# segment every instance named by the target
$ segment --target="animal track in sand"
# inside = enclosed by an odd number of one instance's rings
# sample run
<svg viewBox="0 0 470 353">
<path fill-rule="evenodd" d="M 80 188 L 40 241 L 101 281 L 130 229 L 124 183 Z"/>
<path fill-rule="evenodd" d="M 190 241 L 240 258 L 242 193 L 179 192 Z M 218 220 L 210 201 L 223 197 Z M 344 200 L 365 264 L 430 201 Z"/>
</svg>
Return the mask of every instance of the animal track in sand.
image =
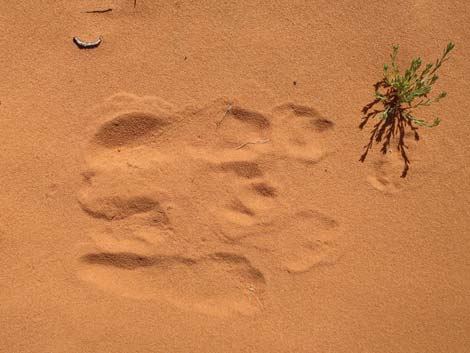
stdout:
<svg viewBox="0 0 470 353">
<path fill-rule="evenodd" d="M 372 172 L 366 177 L 371 186 L 377 190 L 385 194 L 390 195 L 394 194 L 400 191 L 400 185 L 403 184 L 402 179 L 400 175 L 403 169 L 403 160 L 398 151 L 394 150 L 390 150 L 385 154 L 379 154 L 378 156 L 372 157 L 376 159 L 372 164 Z M 417 146 L 414 133 L 413 132 L 409 133 L 405 135 L 405 144 L 408 150 L 410 150 L 412 155 Z"/>
<path fill-rule="evenodd" d="M 95 136 L 95 142 L 109 148 L 145 143 L 153 136 L 167 126 L 170 123 L 165 119 L 149 113 L 132 112 L 120 115 L 108 122 L 107 122 L 100 127 Z"/>
<path fill-rule="evenodd" d="M 253 111 L 242 108 L 238 106 L 234 106 L 229 110 L 229 114 L 235 119 L 247 124 L 251 125 L 259 129 L 268 129 L 271 125 L 269 121 L 263 114 Z"/>
<path fill-rule="evenodd" d="M 156 208 L 160 208 L 157 201 L 145 196 L 126 198 L 119 196 L 109 196 L 111 197 L 90 199 L 81 203 L 82 209 L 91 216 L 97 218 L 103 218 L 109 220 L 123 219 L 139 213 L 146 213 Z M 159 212 L 164 213 L 164 210 Z"/>
<path fill-rule="evenodd" d="M 288 169 L 299 164 L 306 168 L 320 162 L 328 153 L 328 135 L 334 124 L 322 117 L 312 108 L 291 103 L 278 106 L 269 114 L 249 109 L 234 100 L 220 99 L 201 109 L 189 107 L 179 111 L 167 103 L 157 98 L 121 94 L 113 97 L 99 107 L 97 123 L 90 133 L 90 145 L 85 156 L 86 168 L 83 173 L 84 179 L 78 200 L 83 211 L 94 220 L 90 233 L 94 245 L 88 246 L 80 260 L 79 277 L 100 288 L 117 294 L 138 299 L 151 299 L 171 303 L 181 308 L 211 315 L 253 314 L 262 309 L 268 287 L 264 275 L 281 270 L 291 273 L 306 272 L 321 264 L 333 264 L 339 257 L 338 237 L 340 228 L 337 222 L 293 199 L 288 188 L 284 186 Z M 270 142 L 262 144 L 248 144 L 238 149 L 244 143 L 262 139 Z M 260 265 L 258 260 L 266 255 L 270 265 Z"/>
<path fill-rule="evenodd" d="M 220 170 L 226 172 L 231 172 L 240 177 L 250 179 L 264 176 L 263 173 L 257 164 L 253 162 L 245 161 L 231 161 L 229 162 L 224 162 L 220 163 Z"/>
<path fill-rule="evenodd" d="M 196 259 L 179 256 L 144 256 L 131 253 L 110 253 L 102 252 L 85 254 L 80 260 L 87 266 L 80 272 L 80 277 L 116 294 L 138 299 L 154 299 L 166 301 L 184 309 L 188 309 L 207 314 L 222 316 L 237 314 L 247 315 L 255 313 L 262 309 L 262 300 L 266 287 L 264 275 L 252 265 L 245 257 L 229 253 L 215 253 Z"/>
<path fill-rule="evenodd" d="M 326 143 L 329 138 L 328 133 L 334 128 L 334 123 L 330 120 L 320 116 L 313 108 L 306 106 L 291 103 L 287 103 L 274 108 L 273 113 L 277 121 L 273 140 L 278 141 L 280 147 L 278 152 L 288 158 L 292 158 L 298 161 L 309 164 L 313 164 L 317 163 L 326 156 L 328 152 L 325 148 Z"/>
<path fill-rule="evenodd" d="M 338 245 L 339 235 L 339 225 L 335 220 L 317 211 L 311 210 L 303 210 L 288 214 L 278 215 L 277 219 L 264 227 L 264 234 L 259 233 L 242 239 L 242 243 L 246 246 L 250 246 L 265 252 L 272 254 L 273 258 L 279 259 L 279 268 L 287 271 L 291 273 L 302 273 L 307 272 L 316 267 L 326 265 L 330 265 L 336 263 L 340 256 L 340 249 Z M 280 233 L 278 229 L 284 230 Z"/>
<path fill-rule="evenodd" d="M 400 185 L 392 179 L 394 179 L 392 175 L 389 171 L 391 166 L 391 162 L 385 159 L 374 162 L 374 173 L 368 176 L 367 179 L 371 185 L 373 187 L 377 190 L 382 192 L 386 194 L 393 194 L 399 191 L 398 185 Z"/>
<path fill-rule="evenodd" d="M 251 185 L 254 191 L 260 195 L 264 196 L 265 197 L 272 197 L 270 198 L 276 197 L 277 193 L 277 189 L 273 187 L 266 183 L 262 182 L 260 183 L 255 183 Z"/>
</svg>

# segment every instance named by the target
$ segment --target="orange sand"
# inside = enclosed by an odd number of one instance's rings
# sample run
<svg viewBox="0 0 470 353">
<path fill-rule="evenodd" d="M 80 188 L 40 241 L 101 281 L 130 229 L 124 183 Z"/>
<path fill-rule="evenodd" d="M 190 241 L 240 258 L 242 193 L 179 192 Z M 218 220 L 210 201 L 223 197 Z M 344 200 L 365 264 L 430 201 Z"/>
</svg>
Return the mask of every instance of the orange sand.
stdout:
<svg viewBox="0 0 470 353">
<path fill-rule="evenodd" d="M 133 0 L 29 1 L 3 1 L 0 25 L 1 202 L 0 209 L 0 353 L 281 352 L 470 353 L 470 177 L 468 74 L 470 70 L 470 3 L 461 0 L 388 2 L 303 0 L 249 1 L 165 1 Z M 358 162 L 369 133 L 358 129 L 362 106 L 369 102 L 392 43 L 401 44 L 399 58 L 403 64 L 414 56 L 435 59 L 450 39 L 458 45 L 443 69 L 435 91 L 446 90 L 449 97 L 420 114 L 443 119 L 440 127 L 421 131 L 420 142 L 408 141 L 412 167 L 406 178 L 400 178 L 402 163 L 394 150 L 383 157 L 375 146 L 365 163 Z M 91 42 L 102 35 L 104 41 L 95 49 L 81 50 L 71 41 L 74 36 Z M 81 11 L 113 8 L 102 14 Z"/>
</svg>

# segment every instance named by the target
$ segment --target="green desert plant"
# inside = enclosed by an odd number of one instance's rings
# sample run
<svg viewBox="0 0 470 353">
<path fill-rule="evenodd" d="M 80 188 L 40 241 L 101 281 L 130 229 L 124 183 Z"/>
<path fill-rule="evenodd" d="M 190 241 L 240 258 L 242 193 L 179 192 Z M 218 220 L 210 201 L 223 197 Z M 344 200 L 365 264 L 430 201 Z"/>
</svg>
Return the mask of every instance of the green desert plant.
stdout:
<svg viewBox="0 0 470 353">
<path fill-rule="evenodd" d="M 420 138 L 417 132 L 418 127 L 426 127 L 430 128 L 439 125 L 440 121 L 437 117 L 430 123 L 425 120 L 416 118 L 414 113 L 417 108 L 432 105 L 446 96 L 446 91 L 433 98 L 428 97 L 438 78 L 437 72 L 444 62 L 448 60 L 449 53 L 454 49 L 454 43 L 450 42 L 444 50 L 442 56 L 433 63 L 429 63 L 422 69 L 422 59 L 419 57 L 412 60 L 410 65 L 402 74 L 397 63 L 398 45 L 393 45 L 393 51 L 391 55 L 391 64 L 384 64 L 384 75 L 381 81 L 375 83 L 375 99 L 363 108 L 364 117 L 360 125 L 361 129 L 365 127 L 369 120 L 375 117 L 379 118 L 371 132 L 369 144 L 365 146 L 365 151 L 360 160 L 364 161 L 374 142 L 379 143 L 383 141 L 381 150 L 384 154 L 388 151 L 392 138 L 398 137 L 397 148 L 404 160 L 405 165 L 402 176 L 406 176 L 410 162 L 406 154 L 405 135 L 407 129 L 413 130 L 416 141 Z M 382 107 L 379 109 L 372 109 L 378 105 Z"/>
</svg>

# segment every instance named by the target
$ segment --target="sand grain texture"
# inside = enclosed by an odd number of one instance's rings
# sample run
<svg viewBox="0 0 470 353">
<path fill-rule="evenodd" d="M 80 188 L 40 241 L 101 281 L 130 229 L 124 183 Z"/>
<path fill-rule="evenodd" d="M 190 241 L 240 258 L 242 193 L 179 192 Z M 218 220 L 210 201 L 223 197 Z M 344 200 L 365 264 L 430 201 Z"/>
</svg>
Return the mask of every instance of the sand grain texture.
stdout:
<svg viewBox="0 0 470 353">
<path fill-rule="evenodd" d="M 397 1 L 392 3 L 305 1 L 155 1 L 93 0 L 42 1 L 3 2 L 0 26 L 0 56 L 1 182 L 0 226 L 0 353 L 126 352 L 443 352 L 468 353 L 470 345 L 470 210 L 468 101 L 466 95 L 469 65 L 470 6 L 462 1 Z M 432 130 L 420 129 L 421 141 L 406 137 L 412 167 L 407 178 L 400 178 L 402 162 L 394 150 L 383 156 L 375 145 L 364 164 L 358 161 L 369 136 L 367 130 L 358 130 L 362 107 L 369 102 L 392 43 L 401 44 L 400 63 L 404 66 L 414 55 L 433 60 L 450 39 L 457 44 L 456 51 L 442 69 L 437 90 L 446 90 L 449 97 L 421 114 L 441 117 L 442 125 Z M 81 50 L 71 41 L 74 36 L 86 41 L 104 38 L 99 48 Z M 84 12 L 112 8 L 103 14 Z"/>
</svg>

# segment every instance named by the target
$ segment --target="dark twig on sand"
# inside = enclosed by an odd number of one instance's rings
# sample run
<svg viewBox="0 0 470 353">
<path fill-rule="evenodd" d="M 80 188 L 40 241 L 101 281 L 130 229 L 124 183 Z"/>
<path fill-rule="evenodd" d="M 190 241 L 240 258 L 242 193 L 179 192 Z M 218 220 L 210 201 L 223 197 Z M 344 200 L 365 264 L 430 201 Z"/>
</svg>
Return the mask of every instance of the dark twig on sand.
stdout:
<svg viewBox="0 0 470 353">
<path fill-rule="evenodd" d="M 108 9 L 92 10 L 81 11 L 81 13 L 104 13 L 111 12 L 112 10 L 112 8 L 106 8 Z"/>
<path fill-rule="evenodd" d="M 222 123 L 228 114 L 232 112 L 232 106 L 230 103 L 226 110 L 222 118 L 216 123 L 217 127 L 219 127 Z"/>
<path fill-rule="evenodd" d="M 248 145 L 253 144 L 264 144 L 270 142 L 270 139 L 260 139 L 260 140 L 249 142 L 247 142 L 237 147 L 236 150 L 242 149 L 243 148 Z"/>
</svg>

